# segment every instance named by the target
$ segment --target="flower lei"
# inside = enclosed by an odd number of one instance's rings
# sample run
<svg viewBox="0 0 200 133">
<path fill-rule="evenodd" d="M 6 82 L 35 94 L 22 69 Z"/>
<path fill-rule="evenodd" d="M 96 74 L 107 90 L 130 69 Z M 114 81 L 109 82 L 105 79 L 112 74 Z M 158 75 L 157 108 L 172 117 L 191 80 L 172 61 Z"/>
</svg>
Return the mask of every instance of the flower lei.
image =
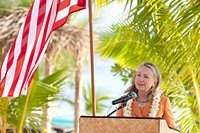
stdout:
<svg viewBox="0 0 200 133">
<path fill-rule="evenodd" d="M 157 111 L 158 113 L 159 107 L 160 97 L 163 91 L 159 89 L 156 89 L 155 93 L 154 94 L 153 100 L 150 111 L 149 116 L 150 117 L 156 117 Z M 127 117 L 131 117 L 132 115 L 131 107 L 132 105 L 133 99 L 129 99 L 131 100 L 127 101 L 127 105 L 124 109 L 124 116 Z"/>
<path fill-rule="evenodd" d="M 127 104 L 124 108 L 124 116 L 127 117 L 131 117 L 132 116 L 131 109 L 132 104 L 133 100 L 134 99 L 131 99 L 127 101 Z"/>
</svg>

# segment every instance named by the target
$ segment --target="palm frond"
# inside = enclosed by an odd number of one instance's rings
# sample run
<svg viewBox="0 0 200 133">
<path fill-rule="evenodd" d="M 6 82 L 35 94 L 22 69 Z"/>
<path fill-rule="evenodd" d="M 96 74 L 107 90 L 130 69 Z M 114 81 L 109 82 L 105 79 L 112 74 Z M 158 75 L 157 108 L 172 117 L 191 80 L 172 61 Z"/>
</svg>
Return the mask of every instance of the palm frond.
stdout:
<svg viewBox="0 0 200 133">
<path fill-rule="evenodd" d="M 67 68 L 60 70 L 47 77 L 40 80 L 33 80 L 32 87 L 28 101 L 27 109 L 25 113 L 25 122 L 23 127 L 26 129 L 32 129 L 38 131 L 38 129 L 42 130 L 41 127 L 41 122 L 42 120 L 46 120 L 46 115 L 45 117 L 42 113 L 43 109 L 46 109 L 52 106 L 50 103 L 54 103 L 52 102 L 62 99 L 59 95 L 61 89 L 58 87 L 62 87 L 59 85 L 63 84 L 63 83 L 68 76 L 66 72 L 67 72 Z M 26 96 L 22 95 L 18 97 L 10 99 L 8 109 L 6 113 L 8 114 L 7 117 L 7 121 L 8 125 L 15 127 L 17 129 L 19 128 L 19 124 L 21 120 L 26 99 Z M 40 79 L 38 78 L 37 78 L 35 79 Z"/>
<path fill-rule="evenodd" d="M 90 84 L 88 84 L 87 87 L 83 87 L 83 94 L 86 106 L 86 112 L 87 114 L 91 114 L 92 112 L 92 95 L 91 90 L 92 92 Z M 111 96 L 103 94 L 100 94 L 97 89 L 96 96 L 96 110 L 98 114 L 102 113 L 107 106 L 103 103 L 102 102 L 110 99 L 111 97 Z"/>
<path fill-rule="evenodd" d="M 133 70 L 141 63 L 145 61 L 150 61 L 155 63 L 160 69 L 163 75 L 164 85 L 163 89 L 164 89 L 172 102 L 174 107 L 176 106 L 180 111 L 179 118 L 185 117 L 185 119 L 176 120 L 179 125 L 181 131 L 193 132 L 195 128 L 199 126 L 198 112 L 197 101 L 194 91 L 194 83 L 192 82 L 191 69 L 192 67 L 194 70 L 194 75 L 196 75 L 196 81 L 200 81 L 198 72 L 200 66 L 199 57 L 198 57 L 200 49 L 199 44 L 199 15 L 200 1 L 193 1 L 185 2 L 181 0 L 168 1 L 166 0 L 150 0 L 148 1 L 142 1 L 134 8 L 129 12 L 129 16 L 125 20 L 113 25 L 107 33 L 102 36 L 102 44 L 98 48 L 100 55 L 106 58 L 110 58 L 115 60 L 115 63 L 124 68 L 129 68 Z M 187 112 L 183 113 L 184 108 L 188 109 Z M 125 70 L 119 69 L 120 72 Z M 190 119 L 186 115 L 191 117 Z"/>
</svg>

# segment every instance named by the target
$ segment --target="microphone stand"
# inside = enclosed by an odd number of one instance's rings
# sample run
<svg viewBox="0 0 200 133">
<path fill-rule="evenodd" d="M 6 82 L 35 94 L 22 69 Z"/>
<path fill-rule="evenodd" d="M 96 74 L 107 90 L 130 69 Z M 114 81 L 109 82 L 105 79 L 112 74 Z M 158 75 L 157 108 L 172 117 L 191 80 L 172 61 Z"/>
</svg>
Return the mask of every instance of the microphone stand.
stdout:
<svg viewBox="0 0 200 133">
<path fill-rule="evenodd" d="M 121 106 L 117 108 L 109 114 L 106 116 L 108 117 L 112 115 L 113 113 L 125 107 L 127 103 L 127 102 L 128 101 L 124 102 Z"/>
</svg>

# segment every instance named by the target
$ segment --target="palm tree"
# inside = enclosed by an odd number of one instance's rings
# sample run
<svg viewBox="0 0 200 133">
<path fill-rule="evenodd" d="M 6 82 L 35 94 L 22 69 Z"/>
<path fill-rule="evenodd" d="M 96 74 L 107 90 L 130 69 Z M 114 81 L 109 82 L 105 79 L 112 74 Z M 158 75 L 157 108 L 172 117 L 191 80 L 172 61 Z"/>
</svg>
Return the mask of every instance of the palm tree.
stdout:
<svg viewBox="0 0 200 133">
<path fill-rule="evenodd" d="M 200 80 L 198 72 L 200 67 L 199 57 L 198 57 L 200 49 L 199 40 L 199 17 L 200 1 L 194 0 L 189 1 L 175 0 L 171 1 L 165 0 L 157 0 L 156 2 L 153 0 L 145 1 L 139 0 L 136 7 L 127 6 L 131 8 L 130 9 L 125 20 L 121 20 L 115 25 L 106 30 L 103 36 L 102 44 L 98 49 L 102 57 L 114 59 L 117 64 L 123 68 L 128 68 L 132 70 L 142 62 L 145 61 L 151 61 L 156 63 L 159 67 L 163 75 L 163 81 L 162 87 L 165 91 L 165 94 L 169 96 L 174 108 L 178 110 L 176 114 L 177 116 L 176 120 L 177 126 L 181 132 L 200 132 L 200 125 L 199 127 L 200 120 L 199 85 L 198 81 Z M 134 1 L 127 1 L 127 3 L 133 3 Z M 117 69 L 123 73 L 123 69 Z"/>
<path fill-rule="evenodd" d="M 47 52 L 53 53 L 49 56 L 47 57 L 54 57 L 54 55 L 63 55 L 61 54 L 57 54 L 60 52 L 67 52 L 71 54 L 73 59 L 75 60 L 74 67 L 73 66 L 75 73 L 75 110 L 75 117 L 74 115 L 75 123 L 75 132 L 78 132 L 78 126 L 80 114 L 80 110 L 82 91 L 82 73 L 83 65 L 89 52 L 89 36 L 87 32 L 83 29 L 78 28 L 73 26 L 65 25 L 63 27 L 57 30 L 53 33 L 52 40 L 50 40 L 50 47 L 47 48 Z M 51 52 L 54 51 L 54 53 Z M 56 44 L 56 48 L 55 46 Z"/>
<path fill-rule="evenodd" d="M 91 115 L 92 113 L 92 89 L 90 84 L 88 84 L 86 88 L 84 85 L 83 89 L 83 93 L 85 104 L 86 104 L 85 107 L 86 114 Z M 103 103 L 103 101 L 109 100 L 112 97 L 110 96 L 105 94 L 101 94 L 98 89 L 97 91 L 96 89 L 96 113 L 99 114 L 103 113 L 103 112 L 108 106 Z"/>
</svg>

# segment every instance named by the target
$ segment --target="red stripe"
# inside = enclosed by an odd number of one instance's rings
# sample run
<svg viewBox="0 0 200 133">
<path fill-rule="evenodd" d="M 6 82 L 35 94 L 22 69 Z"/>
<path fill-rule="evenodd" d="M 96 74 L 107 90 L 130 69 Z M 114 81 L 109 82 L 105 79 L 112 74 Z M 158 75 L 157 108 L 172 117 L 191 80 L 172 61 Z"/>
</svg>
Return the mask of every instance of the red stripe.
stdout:
<svg viewBox="0 0 200 133">
<path fill-rule="evenodd" d="M 86 8 L 84 7 L 86 6 L 81 7 L 83 6 L 74 5 L 70 7 L 69 14 L 68 16 L 72 13 L 79 11 Z"/>
<path fill-rule="evenodd" d="M 11 45 L 10 52 L 8 54 L 9 58 L 8 56 L 7 69 L 6 67 L 7 70 L 5 74 L 5 75 L 1 81 L 0 86 L 0 97 L 3 95 L 4 89 L 11 89 L 9 88 L 5 88 L 5 81 L 8 70 L 11 66 L 13 62 L 14 58 L 13 54 L 14 56 L 14 50 L 16 43 L 15 44 L 16 40 L 16 37 L 15 39 L 12 46 Z"/>
<path fill-rule="evenodd" d="M 39 9 L 38 16 L 38 20 L 37 24 L 40 25 L 38 24 L 43 24 L 44 19 L 45 15 L 46 8 L 46 4 L 41 3 Z M 40 32 L 39 31 L 39 33 L 40 33 Z"/>
<path fill-rule="evenodd" d="M 65 0 L 61 2 L 58 10 L 60 11 L 60 10 L 64 9 L 70 5 L 70 0 Z"/>
<path fill-rule="evenodd" d="M 7 88 L 4 88 L 5 84 L 5 78 L 1 81 L 0 88 L 0 97 L 2 97 L 4 90 L 5 89 Z"/>
<path fill-rule="evenodd" d="M 81 2 L 78 4 L 82 6 L 75 5 L 71 6 L 69 10 L 69 14 L 63 18 L 55 22 L 53 29 L 54 30 L 58 29 L 59 28 L 65 24 L 67 20 L 69 15 L 80 10 L 85 9 L 85 3 Z"/>
<path fill-rule="evenodd" d="M 22 42 L 21 51 L 17 61 L 16 68 L 14 75 L 15 75 L 14 78 L 11 88 L 8 94 L 8 96 L 12 96 L 13 94 L 19 79 L 20 73 L 21 73 L 24 62 L 25 57 L 27 49 L 28 38 L 30 27 L 30 23 L 32 12 L 32 8 L 33 8 L 32 6 L 28 13 L 27 17 L 25 21 L 25 25 L 24 26 L 25 28 L 23 32 L 22 38 L 23 38 Z"/>
<path fill-rule="evenodd" d="M 20 95 L 21 93 L 23 88 L 24 89 L 26 89 L 25 86 L 26 85 L 28 81 L 27 81 L 31 72 L 32 72 L 32 69 L 30 69 L 34 55 L 35 55 L 36 48 L 38 40 L 39 34 L 36 35 L 36 40 L 34 44 L 33 50 L 31 51 L 30 60 L 28 62 L 27 68 L 25 73 L 26 77 L 25 79 L 24 77 L 22 89 L 21 88 Z M 40 33 L 41 31 L 42 26 L 44 23 L 45 14 L 46 6 L 42 5 L 40 6 L 42 6 L 39 10 L 39 12 L 40 16 L 38 18 L 37 29 L 36 33 Z M 38 59 L 41 54 L 41 52 L 39 52 L 37 58 L 35 62 L 37 62 Z M 45 32 L 43 35 L 45 36 Z M 43 45 L 41 44 L 43 43 L 39 44 L 39 45 Z M 48 20 L 47 23 L 49 22 Z"/>
<path fill-rule="evenodd" d="M 86 7 L 86 0 L 78 0 L 77 6 L 82 7 Z"/>
<path fill-rule="evenodd" d="M 48 35 L 49 36 L 45 36 L 47 35 L 48 25 L 49 27 L 49 22 L 51 18 L 50 19 L 51 16 L 52 8 L 51 6 L 50 13 L 48 15 L 47 20 L 45 25 L 47 26 L 45 27 L 43 35 L 44 35 L 42 39 L 41 46 L 39 52 L 38 56 L 39 54 L 40 56 L 45 46 L 46 45 L 47 45 L 48 38 L 49 38 L 52 32 L 52 29 L 50 32 Z M 36 70 L 33 71 L 32 69 L 29 73 L 28 78 L 28 80 L 33 78 L 34 73 L 35 75 Z M 57 15 L 58 9 L 59 2 L 57 5 L 56 11 L 56 15 Z M 36 61 L 36 63 L 37 63 L 39 59 L 39 55 Z M 54 22 L 55 23 L 56 16 L 55 15 Z M 28 85 L 29 87 L 30 82 L 29 80 Z"/>
<path fill-rule="evenodd" d="M 84 9 L 86 8 L 84 7 L 80 7 L 76 5 L 74 5 L 72 9 L 70 7 L 69 14 L 68 15 L 61 19 L 55 22 L 53 27 L 53 31 L 59 28 L 65 24 L 67 20 L 69 15 L 74 12 Z"/>
<path fill-rule="evenodd" d="M 40 57 L 42 52 L 44 49 L 45 45 L 47 45 L 47 41 L 50 36 L 52 31 L 48 34 L 50 35 L 47 35 L 47 31 L 49 26 L 49 22 L 51 18 L 50 19 L 51 16 L 52 8 L 51 6 L 50 11 L 47 18 L 46 22 L 45 26 L 46 24 L 44 31 L 42 40 L 40 49 L 38 55 L 37 60 L 36 58 L 36 62 L 38 62 L 39 58 Z M 26 80 L 29 80 L 27 81 L 23 81 L 26 82 L 24 85 L 24 88 L 27 83 L 28 85 L 29 86 L 30 85 L 30 81 L 32 81 L 29 79 L 32 79 L 36 71 L 37 70 L 32 70 L 34 69 L 30 70 L 32 71 L 26 72 L 26 75 L 28 75 Z M 47 36 L 47 40 L 46 38 Z M 26 89 L 25 87 L 24 89 Z"/>
<path fill-rule="evenodd" d="M 7 54 L 9 54 L 8 56 L 7 69 L 6 67 L 7 71 L 10 69 L 10 68 L 14 60 L 14 51 L 16 44 L 16 38 L 12 46 L 11 47 L 10 52 Z M 7 75 L 7 72 L 6 73 Z"/>
<path fill-rule="evenodd" d="M 21 71 L 24 61 L 24 57 L 26 55 L 23 55 L 23 57 L 18 60 L 15 74 L 11 88 L 8 94 L 8 96 L 13 96 L 15 88 L 18 82 Z"/>
</svg>

